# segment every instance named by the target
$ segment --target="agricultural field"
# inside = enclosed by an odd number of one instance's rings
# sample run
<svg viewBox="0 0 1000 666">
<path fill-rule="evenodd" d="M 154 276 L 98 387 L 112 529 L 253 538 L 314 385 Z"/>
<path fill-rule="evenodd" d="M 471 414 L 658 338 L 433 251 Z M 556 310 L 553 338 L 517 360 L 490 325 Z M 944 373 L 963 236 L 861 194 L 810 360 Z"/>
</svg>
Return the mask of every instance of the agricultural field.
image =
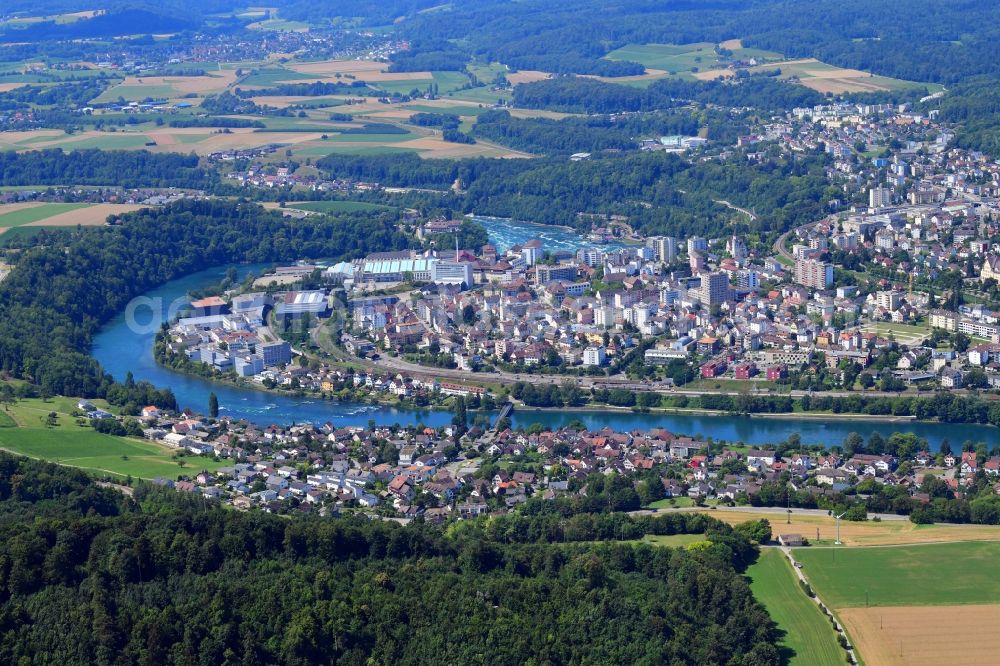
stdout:
<svg viewBox="0 0 1000 666">
<path fill-rule="evenodd" d="M 354 80 L 361 80 L 369 83 L 411 81 L 431 81 L 435 77 L 431 71 L 417 72 L 387 72 L 388 64 L 369 60 L 327 60 L 325 61 L 299 61 L 286 64 L 287 69 L 304 77 L 296 80 L 349 84 Z"/>
<path fill-rule="evenodd" d="M 878 76 L 861 70 L 840 68 L 812 58 L 793 60 L 783 60 L 747 68 L 751 74 L 768 72 L 777 69 L 781 71 L 779 78 L 784 79 L 794 78 L 803 85 L 819 92 L 837 94 L 902 90 L 915 87 L 926 87 L 925 84 Z M 707 80 L 731 74 L 730 70 L 718 69 L 694 73 L 695 78 Z M 937 89 L 934 85 L 927 87 Z"/>
<path fill-rule="evenodd" d="M 781 79 L 796 78 L 801 84 L 822 93 L 830 92 L 834 94 L 899 90 L 925 85 L 876 75 L 863 71 L 836 67 L 812 58 L 789 60 L 779 53 L 744 47 L 739 40 L 729 40 L 718 45 L 733 52 L 731 58 L 722 58 L 716 53 L 714 44 L 708 42 L 688 44 L 629 44 L 606 55 L 606 59 L 639 62 L 647 68 L 647 73 L 641 76 L 623 77 L 602 80 L 635 85 L 645 85 L 654 80 L 670 76 L 688 79 L 708 80 L 732 75 L 733 71 L 724 65 L 731 60 L 758 63 L 746 69 L 751 73 L 761 73 L 781 69 Z"/>
<path fill-rule="evenodd" d="M 0 21 L 0 27 L 26 27 L 33 24 L 49 21 L 59 24 L 69 24 L 84 19 L 91 18 L 104 13 L 104 10 L 85 10 L 83 11 L 71 12 L 59 14 L 40 16 L 17 16 L 4 21 Z"/>
<path fill-rule="evenodd" d="M 1000 619 L 1000 606 L 995 603 L 1000 597 L 1000 543 L 954 542 L 900 547 L 841 549 L 794 549 L 793 554 L 803 565 L 803 571 L 816 591 L 838 614 L 866 662 L 870 664 L 989 664 L 1000 647 L 1000 636 L 993 630 Z"/>
<path fill-rule="evenodd" d="M 667 44 L 630 44 L 609 53 L 604 57 L 610 60 L 625 60 L 640 63 L 647 68 L 646 78 L 662 78 L 666 76 L 680 76 L 684 78 L 691 78 L 691 69 L 704 70 L 718 63 L 720 57 L 714 52 L 715 45 L 708 42 L 681 45 Z M 613 79 L 617 81 L 634 80 L 642 77 L 623 77 Z"/>
<path fill-rule="evenodd" d="M 793 550 L 796 558 L 804 564 L 803 571 L 817 592 L 833 608 L 863 607 L 868 606 L 956 605 L 993 603 L 1000 599 L 1000 542 L 955 542 L 880 548 L 811 549 L 805 548 Z"/>
<path fill-rule="evenodd" d="M 960 606 L 929 606 L 858 608 L 842 609 L 838 614 L 852 641 L 867 664 L 882 666 L 937 666 L 941 664 L 960 666 L 975 666 L 996 662 L 996 655 L 1000 653 L 1000 632 L 995 631 L 1000 621 L 1000 605 L 964 605 Z"/>
<path fill-rule="evenodd" d="M 844 546 L 867 546 L 942 543 L 958 541 L 1000 541 L 1000 526 L 970 525 L 917 525 L 905 519 L 895 520 L 854 522 L 841 521 L 840 535 Z M 836 537 L 836 522 L 830 515 L 806 514 L 793 509 L 790 518 L 790 524 L 786 523 L 786 516 L 780 513 L 760 511 L 734 511 L 721 508 L 705 512 L 711 516 L 731 524 L 764 518 L 770 520 L 775 534 L 786 533 L 800 534 L 812 543 L 820 545 L 832 545 Z M 851 548 L 837 548 L 838 560 L 841 552 L 850 552 Z M 818 549 L 809 552 L 821 552 L 829 554 L 832 549 Z"/>
<path fill-rule="evenodd" d="M 58 130 L 40 130 L 3 133 L 0 137 L 0 150 L 75 149 L 97 148 L 112 150 L 140 149 L 155 152 L 180 152 L 204 155 L 227 150 L 251 149 L 269 145 L 279 146 L 276 158 L 314 159 L 337 153 L 361 155 L 410 152 L 433 158 L 496 157 L 528 157 L 532 155 L 484 141 L 474 144 L 445 143 L 439 131 L 407 124 L 411 115 L 421 112 L 451 113 L 460 117 L 462 130 L 469 131 L 476 119 L 498 98 L 493 92 L 482 100 L 466 98 L 459 93 L 481 93 L 485 88 L 458 91 L 470 81 L 463 73 L 434 71 L 394 73 L 385 71 L 387 64 L 368 60 L 293 60 L 255 68 L 253 63 L 194 63 L 209 72 L 203 76 L 130 76 L 105 91 L 95 102 L 164 98 L 175 101 L 186 100 L 194 107 L 177 115 L 161 116 L 159 124 L 151 114 L 137 123 L 132 116 L 127 128 L 110 131 L 91 129 L 69 133 Z M 257 104 L 278 108 L 301 107 L 301 115 L 259 118 L 266 128 L 231 128 L 225 131 L 210 127 L 169 127 L 172 118 L 184 119 L 197 112 L 202 98 L 239 86 L 245 90 L 288 83 L 317 81 L 347 83 L 353 80 L 364 80 L 380 91 L 406 93 L 436 85 L 441 97 L 394 104 L 378 102 L 373 96 L 357 104 L 350 95 L 302 96 L 259 96 L 251 99 Z M 344 133 L 349 128 L 360 128 L 371 122 L 387 123 L 407 131 L 370 133 Z M 98 111 L 96 117 L 113 122 L 126 118 L 123 113 Z M 329 121 L 331 112 L 353 116 L 353 122 Z M 502 70 L 498 64 L 479 70 L 486 76 Z M 543 111 L 526 111 L 524 116 L 556 116 Z"/>
<path fill-rule="evenodd" d="M 397 209 L 393 207 L 384 205 L 364 202 L 350 201 L 311 201 L 307 202 L 288 203 L 286 207 L 300 210 L 323 213 L 332 212 L 380 211 L 392 211 Z"/>
<path fill-rule="evenodd" d="M 220 70 L 207 73 L 203 76 L 129 76 L 119 84 L 109 88 L 101 95 L 93 100 L 94 104 L 114 102 L 121 98 L 130 101 L 141 101 L 148 98 L 157 99 L 180 99 L 190 94 L 202 97 L 222 92 L 236 82 L 236 74 L 234 70 Z"/>
<path fill-rule="evenodd" d="M 771 548 L 762 550 L 757 562 L 750 566 L 746 572 L 754 597 L 763 604 L 780 629 L 784 634 L 779 645 L 788 666 L 834 666 L 843 663 L 843 651 L 838 645 L 830 622 L 815 603 L 802 590 L 788 560 L 780 550 Z"/>
<path fill-rule="evenodd" d="M 247 25 L 248 29 L 264 31 L 301 32 L 308 31 L 309 24 L 299 21 L 285 20 L 278 18 L 273 18 L 263 21 L 255 22 Z"/>
<path fill-rule="evenodd" d="M 36 223 L 49 217 L 63 214 L 86 207 L 88 205 L 83 203 L 73 204 L 45 203 L 17 203 L 0 205 L 0 228 L 9 228 Z"/>
<path fill-rule="evenodd" d="M 42 459 L 100 474 L 110 474 L 124 478 L 130 475 L 137 478 L 151 479 L 160 476 L 173 479 L 182 474 L 195 472 L 205 469 L 213 470 L 223 465 L 208 458 L 195 457 L 173 458 L 174 450 L 162 445 L 133 439 L 116 437 L 95 432 L 87 425 L 79 425 L 72 415 L 76 406 L 76 399 L 58 397 L 48 401 L 38 399 L 22 400 L 5 410 L 0 423 L 0 448 L 16 454 Z M 49 412 L 57 413 L 56 425 L 47 425 Z M 107 407 L 102 401 L 91 401 L 99 407 Z"/>
<path fill-rule="evenodd" d="M 236 14 L 239 18 L 252 19 L 259 19 L 245 26 L 251 30 L 285 32 L 299 32 L 308 31 L 310 25 L 305 22 L 281 19 L 278 7 L 252 7 Z"/>
<path fill-rule="evenodd" d="M 80 225 L 87 226 L 98 226 L 104 224 L 108 216 L 137 210 L 143 206 L 125 204 L 51 203 L 32 202 L 28 203 L 0 205 L 0 234 L 12 228 L 25 227 L 68 227 Z"/>
</svg>

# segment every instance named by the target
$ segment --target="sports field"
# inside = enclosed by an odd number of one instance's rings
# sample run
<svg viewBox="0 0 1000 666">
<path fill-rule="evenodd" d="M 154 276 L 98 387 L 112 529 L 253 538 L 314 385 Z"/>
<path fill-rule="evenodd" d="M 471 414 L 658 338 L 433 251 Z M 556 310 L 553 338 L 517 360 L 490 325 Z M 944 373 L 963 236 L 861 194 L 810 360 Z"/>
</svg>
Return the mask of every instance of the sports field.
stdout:
<svg viewBox="0 0 1000 666">
<path fill-rule="evenodd" d="M 838 644 L 830 622 L 815 603 L 802 590 L 788 560 L 780 550 L 771 548 L 762 550 L 758 561 L 748 568 L 747 575 L 755 598 L 763 604 L 784 635 L 780 643 L 780 647 L 790 666 L 834 666 L 843 663 L 844 652 Z"/>
<path fill-rule="evenodd" d="M 76 399 L 58 397 L 47 402 L 37 399 L 19 401 L 8 410 L 2 410 L 6 418 L 0 419 L 0 448 L 18 454 L 79 468 L 96 473 L 150 479 L 160 476 L 174 480 L 178 475 L 195 473 L 204 469 L 214 470 L 223 465 L 207 457 L 193 456 L 174 458 L 174 450 L 162 445 L 134 439 L 116 437 L 95 432 L 87 425 L 79 425 L 76 418 L 71 416 L 76 404 Z M 56 426 L 47 425 L 49 412 L 57 412 Z M 100 401 L 93 401 L 98 407 L 107 407 Z M 16 427 L 11 427 L 11 421 L 16 422 Z"/>
<path fill-rule="evenodd" d="M 1000 526 L 971 525 L 917 525 L 904 519 L 896 520 L 855 522 L 841 521 L 841 540 L 847 546 L 894 545 L 964 541 L 1000 541 Z M 793 510 L 791 524 L 787 524 L 785 515 L 771 512 L 731 511 L 721 508 L 704 512 L 709 516 L 733 524 L 766 517 L 771 523 L 775 534 L 788 533 L 800 534 L 814 544 L 831 545 L 836 538 L 836 522 L 831 516 L 807 514 Z M 837 557 L 843 552 L 851 550 L 850 548 L 840 548 Z M 830 552 L 817 549 L 809 552 Z"/>
</svg>

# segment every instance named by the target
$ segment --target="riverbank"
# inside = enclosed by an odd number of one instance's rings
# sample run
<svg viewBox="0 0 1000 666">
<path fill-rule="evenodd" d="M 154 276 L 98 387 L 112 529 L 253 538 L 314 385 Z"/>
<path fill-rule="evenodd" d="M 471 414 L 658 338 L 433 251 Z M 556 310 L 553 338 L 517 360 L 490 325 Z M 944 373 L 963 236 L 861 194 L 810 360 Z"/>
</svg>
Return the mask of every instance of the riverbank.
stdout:
<svg viewBox="0 0 1000 666">
<path fill-rule="evenodd" d="M 735 414 L 726 411 L 697 408 L 640 408 L 613 406 L 596 406 L 587 404 L 587 406 L 571 408 L 575 411 L 593 413 L 641 414 L 646 415 L 669 414 L 760 419 L 839 421 L 868 421 L 878 423 L 916 423 L 945 425 L 940 421 L 919 420 L 914 416 L 890 416 L 863 414 L 820 412 L 759 413 L 745 414 Z M 562 412 L 568 408 L 562 407 L 537 407 L 515 404 L 516 411 L 521 413 L 540 412 Z M 952 424 L 956 425 L 985 425 L 983 424 Z"/>
<path fill-rule="evenodd" d="M 249 421 L 260 425 L 333 422 L 338 427 L 367 425 L 371 420 L 381 425 L 415 425 L 421 423 L 434 428 L 451 423 L 450 410 L 404 406 L 392 401 L 378 404 L 333 402 L 311 394 L 297 395 L 218 383 L 199 376 L 185 375 L 159 365 L 153 357 L 154 337 L 162 320 L 161 313 L 139 331 L 128 323 L 123 312 L 102 328 L 94 338 L 92 354 L 111 375 L 122 381 L 131 372 L 134 379 L 172 390 L 180 407 L 204 412 L 212 392 L 218 397 L 221 416 Z M 851 431 L 867 437 L 876 432 L 886 438 L 896 431 L 908 432 L 927 439 L 929 447 L 937 447 L 942 440 L 988 442 L 995 440 L 997 431 L 993 426 L 890 421 L 891 417 L 860 418 L 843 414 L 768 414 L 756 419 L 730 415 L 724 412 L 687 408 L 657 408 L 657 412 L 643 413 L 626 408 L 565 408 L 542 411 L 516 410 L 511 417 L 513 427 L 525 427 L 537 422 L 548 429 L 557 429 L 577 419 L 593 431 L 606 427 L 621 431 L 661 428 L 680 434 L 710 436 L 715 439 L 760 446 L 786 441 L 793 432 L 805 443 L 827 446 L 840 445 Z M 168 304 L 225 277 L 226 265 L 176 279 L 143 295 Z M 243 279 L 255 266 L 240 266 L 238 279 Z"/>
<path fill-rule="evenodd" d="M 301 399 L 317 399 L 336 404 L 345 404 L 331 392 L 318 391 L 303 389 L 287 389 L 277 386 L 271 388 L 261 383 L 243 378 L 233 378 L 222 376 L 207 376 L 189 369 L 175 367 L 154 354 L 157 364 L 162 368 L 176 374 L 203 380 L 210 383 L 237 389 L 251 390 L 270 395 Z M 411 410 L 441 411 L 450 414 L 451 410 L 447 405 L 438 403 L 420 406 L 408 397 L 401 401 L 396 397 L 382 393 L 368 392 L 358 393 L 353 387 L 343 387 L 339 390 L 349 389 L 354 395 L 355 400 L 346 404 L 365 404 Z"/>
</svg>

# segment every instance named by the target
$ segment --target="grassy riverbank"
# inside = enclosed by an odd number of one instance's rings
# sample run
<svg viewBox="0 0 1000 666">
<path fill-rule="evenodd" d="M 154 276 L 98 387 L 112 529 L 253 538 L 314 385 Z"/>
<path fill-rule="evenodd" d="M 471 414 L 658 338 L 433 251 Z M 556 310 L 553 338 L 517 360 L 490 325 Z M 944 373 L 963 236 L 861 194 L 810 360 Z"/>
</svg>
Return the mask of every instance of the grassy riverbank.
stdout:
<svg viewBox="0 0 1000 666">
<path fill-rule="evenodd" d="M 0 448 L 16 454 L 82 469 L 100 476 L 109 475 L 121 479 L 129 477 L 148 479 L 159 477 L 174 479 L 180 474 L 192 474 L 204 469 L 213 470 L 225 464 L 204 456 L 185 456 L 174 449 L 161 444 L 138 439 L 108 435 L 96 432 L 89 425 L 89 420 L 77 417 L 76 398 L 56 397 L 48 400 L 36 399 L 21 399 L 0 414 Z M 94 399 L 94 405 L 107 410 L 107 403 Z"/>
</svg>

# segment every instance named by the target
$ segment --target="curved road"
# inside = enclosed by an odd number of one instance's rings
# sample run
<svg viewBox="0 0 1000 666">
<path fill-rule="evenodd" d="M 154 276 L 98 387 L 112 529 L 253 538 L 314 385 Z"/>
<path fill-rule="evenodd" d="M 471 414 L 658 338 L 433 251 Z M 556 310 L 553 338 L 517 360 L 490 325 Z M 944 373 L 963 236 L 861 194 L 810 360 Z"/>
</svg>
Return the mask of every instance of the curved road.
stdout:
<svg viewBox="0 0 1000 666">
<path fill-rule="evenodd" d="M 713 201 L 733 210 L 737 211 L 747 216 L 751 221 L 757 221 L 757 216 L 750 211 L 744 208 L 735 205 L 728 201 L 724 200 L 713 200 Z"/>
</svg>

